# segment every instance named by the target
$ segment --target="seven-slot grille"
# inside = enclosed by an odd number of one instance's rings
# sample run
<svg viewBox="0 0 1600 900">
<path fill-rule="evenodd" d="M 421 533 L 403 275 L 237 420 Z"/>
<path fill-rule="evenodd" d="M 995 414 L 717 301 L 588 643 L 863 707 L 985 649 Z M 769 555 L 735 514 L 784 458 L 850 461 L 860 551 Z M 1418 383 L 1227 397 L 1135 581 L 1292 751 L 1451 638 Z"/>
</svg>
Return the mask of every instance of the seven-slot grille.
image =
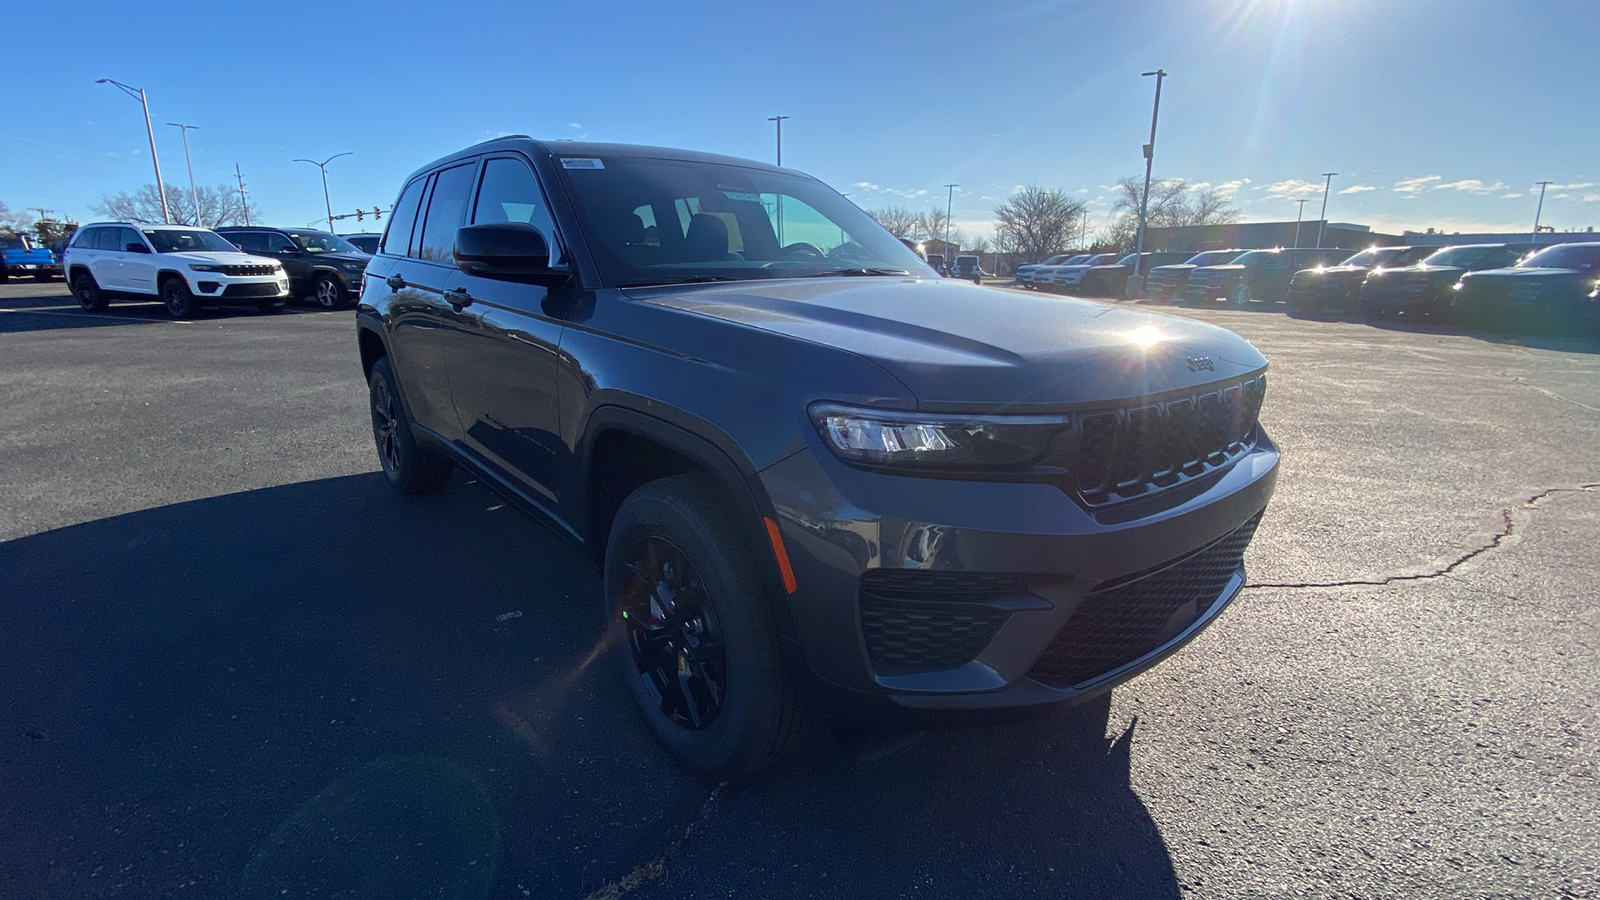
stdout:
<svg viewBox="0 0 1600 900">
<path fill-rule="evenodd" d="M 1199 550 L 1164 565 L 1097 585 L 1087 594 L 1033 666 L 1028 675 L 1050 686 L 1067 687 L 1089 682 L 1161 648 L 1201 618 L 1220 597 L 1242 565 L 1242 558 L 1260 520 L 1259 514 L 1224 537 Z"/>
<path fill-rule="evenodd" d="M 1074 476 L 1076 493 L 1089 506 L 1100 506 L 1181 483 L 1231 463 L 1255 444 L 1257 418 L 1264 398 L 1265 374 L 1240 382 L 1212 386 L 1195 394 L 1122 408 L 1083 414 L 1079 419 L 1080 447 Z"/>
<path fill-rule="evenodd" d="M 222 274 L 235 277 L 256 276 L 266 276 L 275 274 L 277 267 L 270 265 L 247 264 L 249 265 L 222 265 Z"/>
</svg>

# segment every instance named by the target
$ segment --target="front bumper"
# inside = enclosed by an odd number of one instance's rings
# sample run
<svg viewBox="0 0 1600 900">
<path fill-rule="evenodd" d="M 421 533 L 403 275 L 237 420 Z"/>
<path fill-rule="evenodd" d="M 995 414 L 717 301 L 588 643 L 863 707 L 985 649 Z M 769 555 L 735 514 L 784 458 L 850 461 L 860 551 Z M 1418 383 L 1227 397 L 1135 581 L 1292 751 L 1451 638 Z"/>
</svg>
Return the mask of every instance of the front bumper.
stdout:
<svg viewBox="0 0 1600 900">
<path fill-rule="evenodd" d="M 249 276 L 231 276 L 221 273 L 194 272 L 187 275 L 191 291 L 197 299 L 231 302 L 253 302 L 286 298 L 289 294 L 288 275 Z"/>
<path fill-rule="evenodd" d="M 1126 505 L 1087 509 L 1058 487 L 1046 484 L 962 481 L 877 474 L 850 468 L 817 445 L 764 470 L 757 477 L 779 513 L 780 528 L 798 588 L 788 599 L 789 618 L 810 672 L 826 685 L 870 705 L 934 716 L 994 713 L 1027 714 L 1091 697 L 1142 672 L 1183 645 L 1219 615 L 1243 584 L 1242 552 L 1274 489 L 1280 454 L 1259 429 L 1255 447 L 1215 477 L 1134 516 Z M 1128 615 L 1145 616 L 1145 637 L 1104 654 L 1094 649 Z M 1130 595 L 1157 583 L 1178 585 L 1156 599 Z M 1234 556 L 1196 562 L 1232 539 Z"/>
</svg>

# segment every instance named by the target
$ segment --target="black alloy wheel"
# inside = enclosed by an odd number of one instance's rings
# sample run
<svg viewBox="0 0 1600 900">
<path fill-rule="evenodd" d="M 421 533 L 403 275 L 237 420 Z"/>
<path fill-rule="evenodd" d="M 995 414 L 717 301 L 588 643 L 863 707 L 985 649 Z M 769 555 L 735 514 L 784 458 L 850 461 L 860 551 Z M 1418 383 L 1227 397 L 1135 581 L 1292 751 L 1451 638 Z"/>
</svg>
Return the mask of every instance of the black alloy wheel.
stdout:
<svg viewBox="0 0 1600 900">
<path fill-rule="evenodd" d="M 450 460 L 435 450 L 417 444 L 396 386 L 395 377 L 387 357 L 381 357 L 373 366 L 369 379 L 369 401 L 374 439 L 384 473 L 392 488 L 402 494 L 425 494 L 437 492 L 449 481 L 454 467 Z"/>
<path fill-rule="evenodd" d="M 345 304 L 345 291 L 343 286 L 336 277 L 330 274 L 322 274 L 316 281 L 314 286 L 313 295 L 317 303 L 323 308 L 332 310 L 342 308 Z"/>
<path fill-rule="evenodd" d="M 171 276 L 161 284 L 161 298 L 168 313 L 175 319 L 183 319 L 191 317 L 198 311 L 199 305 L 182 276 Z"/>
<path fill-rule="evenodd" d="M 70 284 L 71 290 L 83 310 L 89 312 L 99 312 L 105 310 L 109 304 L 108 298 L 99 288 L 97 283 L 91 274 L 86 271 L 80 271 L 73 276 Z"/>
<path fill-rule="evenodd" d="M 677 726 L 699 731 L 713 723 L 722 709 L 727 687 L 727 661 L 703 580 L 683 552 L 664 538 L 649 537 L 634 546 L 624 567 L 629 571 L 624 583 L 621 614 L 627 633 L 627 643 L 639 678 L 662 714 Z"/>
</svg>

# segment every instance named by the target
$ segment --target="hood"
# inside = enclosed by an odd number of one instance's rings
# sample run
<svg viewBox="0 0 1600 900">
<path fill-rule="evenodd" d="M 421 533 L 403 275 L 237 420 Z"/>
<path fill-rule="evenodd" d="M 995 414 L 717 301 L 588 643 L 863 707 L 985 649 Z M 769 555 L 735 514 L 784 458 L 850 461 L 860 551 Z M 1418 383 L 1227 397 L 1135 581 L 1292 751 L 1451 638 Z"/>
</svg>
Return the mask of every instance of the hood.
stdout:
<svg viewBox="0 0 1600 900">
<path fill-rule="evenodd" d="M 1094 272 L 1125 271 L 1132 271 L 1132 265 L 1108 264 L 1088 267 L 1084 267 L 1087 271 Z"/>
<path fill-rule="evenodd" d="M 874 361 L 908 387 L 921 409 L 962 410 L 1049 408 L 1132 398 L 1243 376 L 1267 365 L 1256 347 L 1229 331 L 1191 319 L 1148 312 L 1110 303 L 1000 290 L 944 279 L 846 277 L 763 281 L 629 290 L 626 295 L 654 305 L 744 325 L 847 351 Z"/>
<path fill-rule="evenodd" d="M 1387 277 L 1392 276 L 1409 280 L 1430 280 L 1457 279 L 1468 270 L 1463 267 L 1445 266 L 1432 266 L 1414 265 L 1414 266 L 1387 268 L 1378 277 Z"/>
<path fill-rule="evenodd" d="M 1192 271 L 1199 267 L 1188 264 L 1170 264 L 1154 267 L 1149 270 L 1150 274 L 1163 273 L 1180 273 L 1186 271 Z"/>
<path fill-rule="evenodd" d="M 1482 279 L 1488 281 L 1503 280 L 1526 281 L 1560 281 L 1600 277 L 1600 272 L 1594 272 L 1578 269 L 1556 268 L 1534 268 L 1524 267 L 1483 270 L 1467 273 L 1463 278 L 1470 278 L 1475 281 Z"/>
<path fill-rule="evenodd" d="M 370 254 L 358 253 L 329 252 L 325 253 L 307 254 L 307 259 L 314 263 L 359 263 L 364 265 L 370 262 L 372 258 Z"/>
<path fill-rule="evenodd" d="M 189 263 L 217 265 L 278 265 L 277 261 L 270 258 L 256 256 L 237 251 L 194 251 L 156 254 L 161 259 Z"/>
<path fill-rule="evenodd" d="M 1190 276 L 1218 273 L 1225 274 L 1235 274 L 1244 272 L 1247 267 L 1240 264 L 1223 264 L 1214 266 L 1196 267 Z"/>
</svg>

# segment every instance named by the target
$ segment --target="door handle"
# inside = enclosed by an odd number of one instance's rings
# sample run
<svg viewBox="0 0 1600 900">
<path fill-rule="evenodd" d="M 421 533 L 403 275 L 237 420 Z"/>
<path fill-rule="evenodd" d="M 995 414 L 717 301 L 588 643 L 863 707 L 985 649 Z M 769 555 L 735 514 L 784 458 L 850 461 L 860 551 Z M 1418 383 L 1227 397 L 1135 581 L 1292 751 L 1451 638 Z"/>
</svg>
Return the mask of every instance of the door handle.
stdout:
<svg viewBox="0 0 1600 900">
<path fill-rule="evenodd" d="M 399 274 L 391 274 L 385 278 L 385 282 L 392 291 L 397 292 L 405 286 L 405 281 Z"/>
<path fill-rule="evenodd" d="M 456 288 L 444 293 L 445 298 L 456 311 L 460 311 L 474 302 L 474 298 L 463 288 Z"/>
</svg>

